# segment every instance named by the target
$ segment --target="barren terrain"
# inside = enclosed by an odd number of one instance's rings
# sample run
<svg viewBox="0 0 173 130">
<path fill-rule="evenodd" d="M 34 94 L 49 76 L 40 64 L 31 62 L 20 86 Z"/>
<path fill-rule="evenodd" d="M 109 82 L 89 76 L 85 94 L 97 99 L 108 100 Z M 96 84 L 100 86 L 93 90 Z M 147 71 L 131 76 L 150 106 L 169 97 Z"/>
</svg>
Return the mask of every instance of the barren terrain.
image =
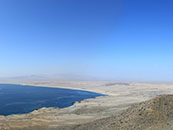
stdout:
<svg viewBox="0 0 173 130">
<path fill-rule="evenodd" d="M 76 126 L 80 126 L 86 130 L 90 130 L 90 128 L 84 127 L 82 126 L 88 123 L 88 126 L 92 122 L 97 122 L 104 119 L 110 120 L 118 114 L 130 107 L 131 105 L 148 100 L 158 95 L 169 94 L 173 94 L 173 84 L 159 83 L 119 83 L 112 81 L 22 81 L 24 82 L 18 81 L 5 81 L 8 83 L 41 86 L 54 87 L 58 87 L 76 89 L 86 90 L 106 94 L 107 96 L 100 97 L 93 99 L 88 99 L 81 102 L 76 102 L 73 106 L 66 108 L 62 109 L 54 108 L 43 108 L 32 112 L 27 114 L 17 115 L 4 116 L 0 116 L 0 129 L 58 129 L 77 129 Z"/>
</svg>

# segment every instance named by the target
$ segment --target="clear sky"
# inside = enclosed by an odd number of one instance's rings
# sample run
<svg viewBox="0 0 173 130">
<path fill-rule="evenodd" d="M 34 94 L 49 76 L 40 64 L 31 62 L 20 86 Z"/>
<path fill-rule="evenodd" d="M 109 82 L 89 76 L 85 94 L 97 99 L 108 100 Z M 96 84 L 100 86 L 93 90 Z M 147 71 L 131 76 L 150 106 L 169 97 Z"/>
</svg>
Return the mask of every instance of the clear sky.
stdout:
<svg viewBox="0 0 173 130">
<path fill-rule="evenodd" d="M 6 77 L 30 75 L 62 75 L 90 77 L 99 79 L 122 80 L 156 81 L 173 81 L 173 0 L 0 0 L 0 77 Z"/>
</svg>

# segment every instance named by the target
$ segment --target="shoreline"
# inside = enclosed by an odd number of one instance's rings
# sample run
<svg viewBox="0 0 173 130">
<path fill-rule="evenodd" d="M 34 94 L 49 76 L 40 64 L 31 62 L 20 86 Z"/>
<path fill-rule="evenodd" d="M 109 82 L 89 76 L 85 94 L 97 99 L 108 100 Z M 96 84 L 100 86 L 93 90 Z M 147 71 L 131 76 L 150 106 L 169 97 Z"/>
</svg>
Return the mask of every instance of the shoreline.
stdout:
<svg viewBox="0 0 173 130">
<path fill-rule="evenodd" d="M 78 104 L 79 104 L 84 101 L 86 100 L 90 100 L 95 99 L 101 97 L 109 96 L 109 95 L 101 93 L 96 92 L 91 90 L 81 89 L 69 87 L 65 87 L 59 86 L 61 87 L 49 86 L 36 85 L 26 84 L 22 84 L 6 83 L 0 83 L 1 84 L 17 85 L 20 85 L 24 87 L 25 86 L 39 87 L 48 88 L 53 88 L 62 89 L 66 89 L 80 91 L 90 92 L 93 93 L 98 94 L 100 95 L 92 98 L 90 98 L 84 99 L 80 101 L 76 101 L 71 105 L 66 107 L 61 108 L 59 107 L 42 107 L 38 109 L 32 110 L 34 111 L 18 114 L 2 115 L 0 115 L 0 117 L 6 117 L 19 116 L 31 114 L 34 112 L 39 111 L 43 109 L 56 109 L 60 110 L 68 108 L 73 107 L 73 105 Z"/>
<path fill-rule="evenodd" d="M 77 87 L 70 87 L 66 86 L 52 85 L 39 84 L 31 83 L 13 83 L 9 82 L 11 83 L 6 82 L 8 83 L 0 82 L 0 84 L 7 84 L 18 85 L 31 86 L 36 87 L 40 87 L 55 88 L 60 88 L 64 89 L 62 88 L 67 89 L 78 90 L 91 92 L 96 93 L 103 94 L 107 96 L 115 96 L 118 95 L 113 93 L 100 90 L 84 88 L 80 87 L 81 88 Z"/>
<path fill-rule="evenodd" d="M 39 109 L 27 114 L 17 115 L 11 115 L 6 117 L 0 116 L 0 128 L 7 129 L 8 127 L 12 128 L 19 129 L 26 127 L 30 127 L 31 125 L 35 126 L 56 127 L 74 125 L 78 125 L 83 124 L 94 121 L 98 119 L 101 119 L 115 115 L 122 111 L 126 109 L 133 104 L 145 101 L 154 97 L 158 95 L 165 94 L 173 94 L 173 84 L 169 85 L 163 84 L 159 84 L 137 83 L 131 83 L 127 84 L 123 83 L 108 82 L 84 81 L 49 81 L 51 82 L 43 81 L 44 82 L 38 81 L 32 82 L 8 82 L 8 84 L 13 84 L 28 85 L 38 87 L 44 87 L 61 88 L 79 90 L 86 91 L 103 94 L 105 94 L 108 96 L 99 96 L 99 97 L 82 100 L 81 102 L 75 102 L 72 106 L 61 109 L 55 108 L 43 108 Z"/>
<path fill-rule="evenodd" d="M 114 94 L 103 92 L 105 91 L 99 91 L 90 89 L 78 88 L 71 87 L 57 86 L 50 86 L 38 85 L 32 84 L 34 85 L 30 84 L 32 85 L 28 84 L 18 84 L 21 85 L 28 86 L 41 87 L 54 88 L 60 88 L 64 89 L 62 88 L 67 89 L 78 90 L 82 91 L 86 91 L 95 93 L 102 94 L 106 96 L 110 96 Z"/>
</svg>

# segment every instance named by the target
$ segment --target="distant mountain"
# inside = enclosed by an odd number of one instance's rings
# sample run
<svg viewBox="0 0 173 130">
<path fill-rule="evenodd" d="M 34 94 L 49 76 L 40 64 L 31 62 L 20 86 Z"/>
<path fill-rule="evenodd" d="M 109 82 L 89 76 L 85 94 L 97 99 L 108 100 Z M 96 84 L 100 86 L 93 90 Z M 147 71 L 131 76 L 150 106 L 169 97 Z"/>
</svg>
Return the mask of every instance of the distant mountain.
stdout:
<svg viewBox="0 0 173 130">
<path fill-rule="evenodd" d="M 99 79 L 91 76 L 78 75 L 70 74 L 55 74 L 53 75 L 34 75 L 22 76 L 10 77 L 0 78 L 0 81 L 49 81 L 64 80 L 97 80 Z"/>
</svg>

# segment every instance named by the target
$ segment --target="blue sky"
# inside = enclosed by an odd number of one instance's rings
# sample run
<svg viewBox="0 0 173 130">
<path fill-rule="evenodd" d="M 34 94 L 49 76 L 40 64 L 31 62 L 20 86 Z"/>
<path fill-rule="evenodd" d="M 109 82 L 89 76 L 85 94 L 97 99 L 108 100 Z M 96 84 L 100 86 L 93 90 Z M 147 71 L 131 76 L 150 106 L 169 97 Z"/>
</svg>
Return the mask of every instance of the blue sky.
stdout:
<svg viewBox="0 0 173 130">
<path fill-rule="evenodd" d="M 172 18 L 173 10 L 173 0 L 0 0 L 0 77 L 6 77 L 30 75 L 61 75 L 90 77 L 94 79 L 119 80 L 157 81 L 173 81 L 173 75 L 173 16 Z"/>
</svg>

